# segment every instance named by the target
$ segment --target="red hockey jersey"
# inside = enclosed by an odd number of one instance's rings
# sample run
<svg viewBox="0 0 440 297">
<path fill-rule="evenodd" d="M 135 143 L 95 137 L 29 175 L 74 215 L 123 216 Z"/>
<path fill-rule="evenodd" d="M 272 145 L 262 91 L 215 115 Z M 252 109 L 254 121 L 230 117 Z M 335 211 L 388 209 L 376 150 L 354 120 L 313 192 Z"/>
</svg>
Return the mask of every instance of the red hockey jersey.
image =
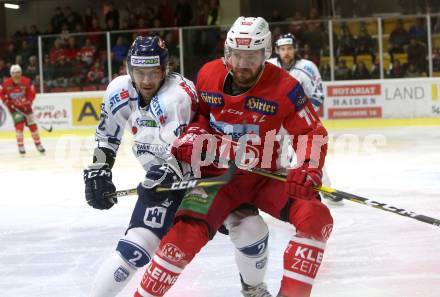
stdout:
<svg viewBox="0 0 440 297">
<path fill-rule="evenodd" d="M 287 133 L 291 139 L 298 161 L 311 160 L 316 161 L 322 168 L 327 149 L 327 132 L 321 123 L 318 116 L 299 83 L 285 71 L 267 62 L 263 71 L 255 85 L 245 92 L 236 96 L 227 95 L 223 90 L 228 72 L 222 60 L 218 59 L 205 64 L 199 72 L 196 87 L 200 100 L 200 114 L 209 120 L 210 127 L 222 135 L 227 135 L 237 142 L 242 136 L 247 134 L 248 139 L 247 143 L 254 147 L 254 157 L 258 157 L 258 167 L 274 170 L 279 169 L 280 143 Z"/>
<path fill-rule="evenodd" d="M 12 112 L 16 109 L 18 109 L 23 112 L 28 113 L 32 111 L 31 107 L 36 95 L 35 89 L 31 82 L 29 78 L 23 76 L 18 84 L 15 84 L 11 78 L 5 80 L 3 84 L 4 85 L 0 85 L 0 98 L 4 103 Z"/>
</svg>

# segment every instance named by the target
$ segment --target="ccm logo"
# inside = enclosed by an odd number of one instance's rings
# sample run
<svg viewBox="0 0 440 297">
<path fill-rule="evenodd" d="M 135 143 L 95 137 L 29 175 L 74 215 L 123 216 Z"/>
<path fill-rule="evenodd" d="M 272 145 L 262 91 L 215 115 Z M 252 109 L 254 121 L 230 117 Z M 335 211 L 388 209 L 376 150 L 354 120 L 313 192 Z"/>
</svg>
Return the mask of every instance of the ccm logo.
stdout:
<svg viewBox="0 0 440 297">
<path fill-rule="evenodd" d="M 172 184 L 171 189 L 175 190 L 182 189 L 192 188 L 196 186 L 197 184 L 197 180 L 193 180 L 191 181 L 186 181 L 176 182 Z"/>
</svg>

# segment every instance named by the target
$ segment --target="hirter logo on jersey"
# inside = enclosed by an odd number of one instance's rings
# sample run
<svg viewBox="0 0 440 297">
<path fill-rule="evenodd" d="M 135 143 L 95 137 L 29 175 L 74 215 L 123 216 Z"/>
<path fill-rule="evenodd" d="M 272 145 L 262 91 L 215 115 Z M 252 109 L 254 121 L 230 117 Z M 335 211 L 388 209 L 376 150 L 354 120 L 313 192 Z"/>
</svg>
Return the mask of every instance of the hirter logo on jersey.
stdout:
<svg viewBox="0 0 440 297">
<path fill-rule="evenodd" d="M 275 102 L 269 101 L 264 99 L 251 96 L 249 96 L 245 98 L 245 108 L 250 111 L 261 113 L 265 115 L 275 115 L 277 112 L 278 108 L 278 104 Z"/>
<path fill-rule="evenodd" d="M 239 37 L 235 38 L 236 40 L 236 44 L 239 45 L 249 46 L 251 44 L 251 40 L 253 39 L 249 38 L 237 38 Z"/>
<path fill-rule="evenodd" d="M 209 105 L 213 107 L 220 107 L 224 105 L 224 99 L 222 95 L 218 93 L 214 93 L 204 92 L 202 91 L 200 94 L 203 101 L 204 101 Z"/>
</svg>

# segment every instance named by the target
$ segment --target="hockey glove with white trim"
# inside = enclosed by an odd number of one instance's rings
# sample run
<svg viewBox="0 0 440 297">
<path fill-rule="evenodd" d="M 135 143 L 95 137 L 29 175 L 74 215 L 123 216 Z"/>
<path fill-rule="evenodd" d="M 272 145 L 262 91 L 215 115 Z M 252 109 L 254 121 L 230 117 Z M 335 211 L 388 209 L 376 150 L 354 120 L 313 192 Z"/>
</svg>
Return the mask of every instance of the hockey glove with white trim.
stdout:
<svg viewBox="0 0 440 297">
<path fill-rule="evenodd" d="M 117 198 L 110 198 L 112 194 L 116 193 L 116 188 L 112 181 L 112 173 L 110 169 L 107 164 L 100 164 L 96 163 L 91 165 L 86 169 L 84 171 L 85 193 L 85 197 L 88 204 L 94 208 L 103 210 L 104 209 L 109 209 L 117 202 Z"/>
<path fill-rule="evenodd" d="M 176 181 L 180 180 L 178 174 L 170 167 L 165 164 L 163 165 L 154 165 L 148 170 L 143 182 L 139 184 L 137 188 L 137 192 L 140 198 L 149 200 L 156 199 L 161 199 L 169 195 L 169 192 L 156 192 L 155 187 L 161 184 L 165 184 L 172 183 Z"/>
</svg>

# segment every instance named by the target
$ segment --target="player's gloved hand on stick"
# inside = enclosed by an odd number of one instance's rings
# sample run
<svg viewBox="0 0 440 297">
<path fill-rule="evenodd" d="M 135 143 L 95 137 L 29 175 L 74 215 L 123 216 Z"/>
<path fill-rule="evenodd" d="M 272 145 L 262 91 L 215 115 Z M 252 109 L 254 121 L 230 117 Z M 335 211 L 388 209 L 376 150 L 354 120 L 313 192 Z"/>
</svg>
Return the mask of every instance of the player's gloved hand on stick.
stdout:
<svg viewBox="0 0 440 297">
<path fill-rule="evenodd" d="M 204 134 L 208 134 L 208 131 L 202 128 L 193 126 L 188 128 L 185 133 L 180 136 L 173 144 L 171 149 L 171 153 L 175 156 L 177 160 L 191 164 L 191 159 L 193 152 L 199 154 L 203 151 L 198 152 L 194 151 L 194 144 L 196 143 L 197 137 Z"/>
<path fill-rule="evenodd" d="M 312 189 L 316 186 L 322 186 L 322 170 L 319 168 L 313 168 L 313 166 L 309 165 L 309 162 L 305 162 L 304 164 L 297 168 L 295 168 L 289 171 L 287 179 L 286 187 L 288 195 L 294 198 L 302 199 L 307 200 L 314 199 L 318 195 L 316 190 Z"/>
<path fill-rule="evenodd" d="M 156 192 L 155 189 L 157 185 L 172 183 L 180 179 L 175 171 L 169 166 L 164 164 L 162 165 L 154 165 L 148 170 L 146 175 L 144 181 L 138 185 L 137 190 L 138 195 L 141 199 L 143 198 L 151 200 L 153 198 L 161 198 L 168 195 L 167 191 L 163 192 Z"/>
<path fill-rule="evenodd" d="M 94 208 L 103 210 L 111 208 L 117 202 L 117 198 L 110 198 L 112 194 L 116 193 L 116 189 L 112 181 L 112 173 L 110 169 L 107 164 L 96 163 L 91 165 L 86 169 L 84 171 L 85 193 L 86 200 L 88 204 Z"/>
</svg>

